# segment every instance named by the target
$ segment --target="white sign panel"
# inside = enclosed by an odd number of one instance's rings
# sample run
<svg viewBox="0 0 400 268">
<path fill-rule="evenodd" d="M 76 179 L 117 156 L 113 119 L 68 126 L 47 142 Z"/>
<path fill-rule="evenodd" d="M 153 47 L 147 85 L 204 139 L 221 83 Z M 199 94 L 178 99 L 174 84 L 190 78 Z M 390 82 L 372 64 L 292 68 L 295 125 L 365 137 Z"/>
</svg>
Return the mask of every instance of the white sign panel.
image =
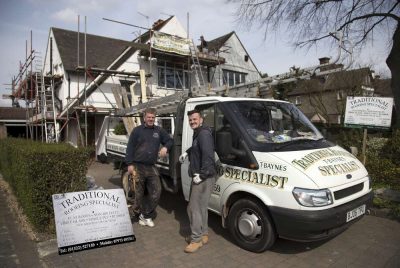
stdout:
<svg viewBox="0 0 400 268">
<path fill-rule="evenodd" d="M 152 47 L 156 49 L 168 52 L 176 53 L 182 55 L 189 55 L 190 53 L 189 44 L 189 40 L 175 36 L 170 35 L 159 32 L 154 32 L 154 34 L 152 38 Z"/>
<path fill-rule="evenodd" d="M 354 125 L 376 127 L 389 128 L 391 124 L 392 113 L 393 105 L 393 98 L 375 97 L 347 97 L 346 109 L 344 122 L 346 126 Z"/>
<path fill-rule="evenodd" d="M 55 216 L 56 230 L 58 247 L 60 255 L 74 252 L 117 244 L 136 241 L 134 234 L 124 193 L 122 189 L 113 189 L 111 190 L 100 190 L 77 192 L 53 195 L 53 205 Z"/>
</svg>

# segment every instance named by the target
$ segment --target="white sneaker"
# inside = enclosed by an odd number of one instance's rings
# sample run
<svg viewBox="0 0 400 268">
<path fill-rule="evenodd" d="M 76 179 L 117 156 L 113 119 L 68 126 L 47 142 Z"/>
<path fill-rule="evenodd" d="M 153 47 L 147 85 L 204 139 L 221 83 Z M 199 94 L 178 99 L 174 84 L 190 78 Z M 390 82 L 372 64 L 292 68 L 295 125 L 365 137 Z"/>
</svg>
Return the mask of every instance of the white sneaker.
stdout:
<svg viewBox="0 0 400 268">
<path fill-rule="evenodd" d="M 139 219 L 139 223 L 140 225 L 145 226 L 154 227 L 155 225 L 151 218 L 144 218 L 143 214 L 140 214 Z"/>
</svg>

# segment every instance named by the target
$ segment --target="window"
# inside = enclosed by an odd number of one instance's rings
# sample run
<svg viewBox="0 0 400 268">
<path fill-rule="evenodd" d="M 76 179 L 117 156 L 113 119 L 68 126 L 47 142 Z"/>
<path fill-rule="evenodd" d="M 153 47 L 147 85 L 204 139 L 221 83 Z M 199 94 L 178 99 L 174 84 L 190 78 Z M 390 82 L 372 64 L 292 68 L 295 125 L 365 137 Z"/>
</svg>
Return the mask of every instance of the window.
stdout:
<svg viewBox="0 0 400 268">
<path fill-rule="evenodd" d="M 228 70 L 223 70 L 223 84 L 226 84 L 230 86 L 234 86 L 240 84 L 245 83 L 245 78 L 246 74 L 244 73 L 237 72 Z"/>
<path fill-rule="evenodd" d="M 184 69 L 184 64 L 173 64 L 161 61 L 159 62 L 157 67 L 158 71 L 158 86 L 171 89 L 182 89 L 189 88 L 189 78 L 188 71 Z"/>
<path fill-rule="evenodd" d="M 203 105 L 199 105 L 194 108 L 199 111 L 200 111 L 203 117 L 203 124 L 210 127 L 213 131 L 214 129 L 214 123 L 215 109 L 215 105 L 213 104 L 207 104 Z"/>
</svg>

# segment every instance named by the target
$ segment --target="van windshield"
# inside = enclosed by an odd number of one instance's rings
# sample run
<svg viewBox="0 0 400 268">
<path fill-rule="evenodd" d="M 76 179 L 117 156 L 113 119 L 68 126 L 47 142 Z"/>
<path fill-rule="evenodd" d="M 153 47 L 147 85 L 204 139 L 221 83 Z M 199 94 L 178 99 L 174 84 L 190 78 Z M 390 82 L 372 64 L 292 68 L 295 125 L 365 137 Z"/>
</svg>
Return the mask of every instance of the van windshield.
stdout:
<svg viewBox="0 0 400 268">
<path fill-rule="evenodd" d="M 256 143 L 260 145 L 267 144 L 276 144 L 291 143 L 295 141 L 317 141 L 323 139 L 322 135 L 301 111 L 294 105 L 290 103 L 280 102 L 254 101 L 239 101 L 235 102 L 230 102 L 226 103 L 229 108 L 233 113 L 239 124 L 242 129 L 242 133 L 249 136 L 253 144 Z"/>
</svg>

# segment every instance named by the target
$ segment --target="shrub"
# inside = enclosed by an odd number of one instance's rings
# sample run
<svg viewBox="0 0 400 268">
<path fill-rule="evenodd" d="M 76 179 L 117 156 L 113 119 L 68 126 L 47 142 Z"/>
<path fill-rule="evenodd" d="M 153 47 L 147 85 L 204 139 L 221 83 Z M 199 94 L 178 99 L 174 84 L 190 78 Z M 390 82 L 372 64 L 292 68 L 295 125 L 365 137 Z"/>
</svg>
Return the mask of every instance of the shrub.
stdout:
<svg viewBox="0 0 400 268">
<path fill-rule="evenodd" d="M 398 131 L 396 135 L 394 132 L 391 139 L 383 138 L 373 138 L 369 139 L 367 146 L 367 156 L 366 167 L 374 183 L 374 187 L 388 187 L 395 190 L 400 190 L 400 168 L 399 164 L 400 150 L 400 136 Z"/>
<path fill-rule="evenodd" d="M 125 126 L 123 123 L 124 122 L 120 122 L 115 126 L 114 130 L 114 134 L 119 135 L 126 135 L 127 133 Z"/>
<path fill-rule="evenodd" d="M 21 139 L 6 138 L 0 141 L 0 171 L 5 179 L 10 185 L 28 219 L 36 230 L 43 232 L 46 231 L 54 232 L 54 216 L 52 202 L 52 194 L 86 190 L 86 174 L 89 162 L 91 150 L 83 148 L 75 148 L 67 144 L 48 144 Z"/>
</svg>

